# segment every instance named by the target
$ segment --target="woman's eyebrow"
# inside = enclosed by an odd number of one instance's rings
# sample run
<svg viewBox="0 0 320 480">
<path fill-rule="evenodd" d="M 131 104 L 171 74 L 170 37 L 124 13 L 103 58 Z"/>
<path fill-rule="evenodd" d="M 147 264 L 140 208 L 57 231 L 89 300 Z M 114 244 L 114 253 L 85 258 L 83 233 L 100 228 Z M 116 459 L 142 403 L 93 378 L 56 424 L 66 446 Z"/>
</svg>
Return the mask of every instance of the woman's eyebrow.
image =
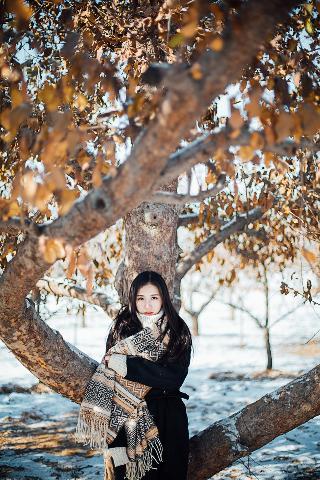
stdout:
<svg viewBox="0 0 320 480">
<path fill-rule="evenodd" d="M 151 294 L 149 295 L 151 296 L 158 296 L 161 294 L 155 293 Z M 143 297 L 145 296 L 141 294 L 137 294 L 137 297 Z"/>
</svg>

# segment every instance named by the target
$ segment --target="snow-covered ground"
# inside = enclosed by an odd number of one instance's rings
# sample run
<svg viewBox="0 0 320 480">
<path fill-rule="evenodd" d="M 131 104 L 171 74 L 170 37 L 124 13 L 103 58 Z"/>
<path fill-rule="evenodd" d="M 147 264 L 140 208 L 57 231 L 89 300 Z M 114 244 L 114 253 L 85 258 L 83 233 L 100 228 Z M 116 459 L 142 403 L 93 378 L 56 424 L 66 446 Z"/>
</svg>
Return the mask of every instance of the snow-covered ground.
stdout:
<svg viewBox="0 0 320 480">
<path fill-rule="evenodd" d="M 312 347 L 304 345 L 319 328 L 317 313 L 312 311 L 311 307 L 304 307 L 291 317 L 275 326 L 272 332 L 274 368 L 287 372 L 289 376 L 264 379 L 248 378 L 249 374 L 263 370 L 266 363 L 262 333 L 251 321 L 243 318 L 233 321 L 223 319 L 224 308 L 215 305 L 204 312 L 201 327 L 207 334 L 194 339 L 194 352 L 188 376 L 181 390 L 190 394 L 190 399 L 186 401 L 191 436 L 217 420 L 227 416 L 291 380 L 290 376 L 309 370 L 320 362 L 320 347 L 315 342 Z M 78 406 L 54 393 L 14 393 L 0 395 L 0 479 L 35 479 L 91 480 L 102 477 L 102 463 L 101 456 L 74 443 L 72 438 L 77 416 Z M 281 437 L 213 477 L 215 480 L 230 479 L 290 480 L 299 479 L 320 479 L 320 450 L 319 417 Z M 102 357 L 109 324 L 103 314 L 94 311 L 88 316 L 86 328 L 79 327 L 81 321 L 73 316 L 57 315 L 48 322 L 53 328 L 58 329 L 66 339 L 99 361 Z M 36 383 L 36 378 L 21 365 L 4 345 L 0 343 L 0 386 L 11 382 L 27 387 Z M 232 371 L 234 379 L 208 379 L 209 375 Z M 243 379 L 235 374 L 247 374 Z"/>
</svg>

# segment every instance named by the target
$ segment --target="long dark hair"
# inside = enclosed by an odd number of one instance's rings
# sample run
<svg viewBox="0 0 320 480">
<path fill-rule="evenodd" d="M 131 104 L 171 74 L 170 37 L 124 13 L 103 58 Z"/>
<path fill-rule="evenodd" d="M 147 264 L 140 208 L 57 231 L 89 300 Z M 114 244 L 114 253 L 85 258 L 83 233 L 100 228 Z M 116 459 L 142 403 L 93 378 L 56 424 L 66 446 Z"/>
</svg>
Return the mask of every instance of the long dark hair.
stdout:
<svg viewBox="0 0 320 480">
<path fill-rule="evenodd" d="M 122 306 L 114 321 L 106 343 L 106 352 L 118 341 L 136 333 L 142 329 L 142 325 L 137 316 L 136 301 L 137 294 L 140 288 L 148 284 L 152 284 L 158 288 L 162 301 L 162 308 L 167 319 L 167 325 L 160 338 L 160 341 L 168 331 L 169 335 L 169 344 L 164 358 L 169 361 L 173 361 L 179 358 L 187 349 L 191 350 L 192 344 L 192 337 L 189 329 L 185 322 L 179 315 L 172 304 L 166 283 L 162 276 L 158 273 L 150 270 L 142 272 L 134 279 L 131 285 L 129 293 L 129 304 Z"/>
</svg>

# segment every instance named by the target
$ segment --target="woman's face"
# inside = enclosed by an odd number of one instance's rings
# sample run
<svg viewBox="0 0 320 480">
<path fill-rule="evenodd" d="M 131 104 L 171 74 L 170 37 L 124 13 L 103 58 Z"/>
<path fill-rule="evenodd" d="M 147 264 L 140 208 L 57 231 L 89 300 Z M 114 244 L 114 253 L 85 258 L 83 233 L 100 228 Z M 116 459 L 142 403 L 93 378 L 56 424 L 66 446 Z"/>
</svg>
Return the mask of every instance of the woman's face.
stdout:
<svg viewBox="0 0 320 480">
<path fill-rule="evenodd" d="M 142 314 L 148 315 L 157 314 L 161 309 L 162 305 L 162 301 L 160 293 L 158 288 L 151 284 L 146 284 L 138 290 L 136 298 L 136 307 L 138 312 Z"/>
</svg>

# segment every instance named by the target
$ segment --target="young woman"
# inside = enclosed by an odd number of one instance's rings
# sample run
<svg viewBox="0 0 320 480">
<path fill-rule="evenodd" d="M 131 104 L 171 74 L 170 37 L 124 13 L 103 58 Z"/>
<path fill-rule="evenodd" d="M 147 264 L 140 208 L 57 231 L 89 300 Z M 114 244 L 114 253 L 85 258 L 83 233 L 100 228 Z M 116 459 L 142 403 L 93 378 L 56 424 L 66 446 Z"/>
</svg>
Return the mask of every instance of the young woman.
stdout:
<svg viewBox="0 0 320 480">
<path fill-rule="evenodd" d="M 162 455 L 162 462 L 145 473 L 142 480 L 185 480 L 187 476 L 189 445 L 188 420 L 185 405 L 181 398 L 189 399 L 188 395 L 179 390 L 187 376 L 190 359 L 192 340 L 189 329 L 186 324 L 176 311 L 170 299 L 167 286 L 162 276 L 154 271 L 146 271 L 139 274 L 132 283 L 129 294 L 129 305 L 122 308 L 115 320 L 107 338 L 106 352 L 118 342 L 157 322 L 166 325 L 162 330 L 169 340 L 165 353 L 156 361 L 148 360 L 140 356 L 115 354 L 107 355 L 103 359 L 108 367 L 114 370 L 126 379 L 151 387 L 144 398 L 158 431 L 163 450 Z M 112 458 L 115 480 L 124 480 L 126 471 L 125 464 L 129 461 L 126 452 L 126 435 L 123 427 L 114 440 L 109 446 L 108 453 Z"/>
</svg>

